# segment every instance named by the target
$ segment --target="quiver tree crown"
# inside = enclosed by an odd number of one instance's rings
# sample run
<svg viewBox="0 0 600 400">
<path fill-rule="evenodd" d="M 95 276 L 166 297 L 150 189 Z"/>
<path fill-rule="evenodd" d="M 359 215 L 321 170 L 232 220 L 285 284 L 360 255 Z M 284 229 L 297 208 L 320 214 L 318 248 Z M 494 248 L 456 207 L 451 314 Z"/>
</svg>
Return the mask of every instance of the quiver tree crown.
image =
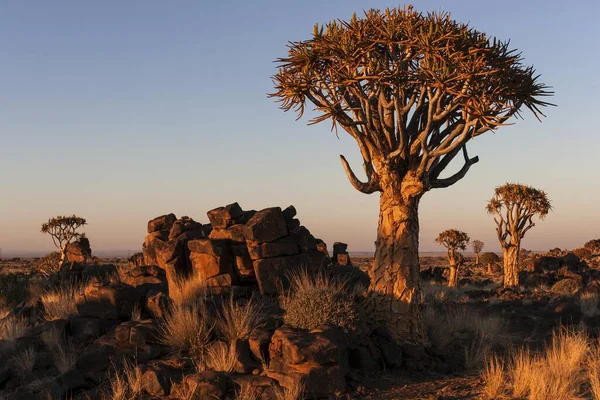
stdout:
<svg viewBox="0 0 600 400">
<path fill-rule="evenodd" d="M 469 236 L 464 232 L 458 230 L 452 229 L 441 232 L 435 240 L 437 243 L 445 247 L 450 250 L 457 250 L 455 249 L 465 250 L 470 240 Z"/>
<path fill-rule="evenodd" d="M 391 170 L 401 179 L 408 175 L 420 182 L 417 192 L 450 186 L 462 178 L 478 159 L 469 157 L 466 145 L 471 139 L 505 124 L 513 116 L 518 116 L 523 107 L 529 110 L 539 119 L 543 114 L 540 109 L 549 104 L 542 99 L 552 94 L 547 86 L 540 82 L 533 67 L 524 65 L 521 54 L 509 47 L 509 42 L 501 41 L 451 19 L 447 12 L 420 14 L 410 6 L 402 9 L 368 10 L 361 19 L 355 15 L 348 21 L 336 20 L 324 25 L 315 25 L 311 39 L 289 43 L 288 56 L 277 60 L 278 72 L 273 78 L 276 91 L 270 95 L 279 98 L 282 110 L 296 110 L 300 119 L 309 101 L 314 105 L 317 116 L 310 120 L 310 125 L 330 119 L 335 130 L 339 126 L 355 139 L 360 149 L 367 181 L 361 182 L 342 155 L 341 160 L 350 181 L 355 188 L 364 193 L 383 191 L 386 183 L 380 177 Z M 462 152 L 465 162 L 459 171 L 445 178 L 440 175 L 453 159 Z"/>
</svg>

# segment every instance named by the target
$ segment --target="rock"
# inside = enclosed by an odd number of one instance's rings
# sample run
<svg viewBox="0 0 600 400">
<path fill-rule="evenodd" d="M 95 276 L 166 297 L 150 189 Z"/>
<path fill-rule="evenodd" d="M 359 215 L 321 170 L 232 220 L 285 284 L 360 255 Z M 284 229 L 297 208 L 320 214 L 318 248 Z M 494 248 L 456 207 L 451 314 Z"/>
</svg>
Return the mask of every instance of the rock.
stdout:
<svg viewBox="0 0 600 400">
<path fill-rule="evenodd" d="M 294 255 L 299 253 L 299 249 L 294 239 L 289 235 L 271 242 L 263 243 L 259 242 L 249 241 L 247 247 L 251 259 L 254 260 L 284 256 Z"/>
<path fill-rule="evenodd" d="M 379 350 L 375 344 L 370 340 L 365 340 L 363 343 L 350 349 L 350 365 L 352 368 L 360 370 L 366 373 L 373 373 L 380 370 L 380 357 Z"/>
<path fill-rule="evenodd" d="M 121 282 L 132 286 L 138 288 L 138 292 L 145 297 L 150 290 L 168 293 L 168 284 L 165 270 L 157 266 L 141 266 L 126 270 L 120 275 Z"/>
<path fill-rule="evenodd" d="M 271 242 L 288 235 L 288 230 L 286 222 L 280 207 L 273 207 L 264 209 L 258 212 L 246 223 L 244 232 L 247 240 L 263 242 Z"/>
<path fill-rule="evenodd" d="M 109 277 L 117 275 L 117 269 L 115 265 L 109 264 L 79 264 L 82 268 L 80 273 L 80 277 L 82 281 L 100 280 L 107 280 Z"/>
<path fill-rule="evenodd" d="M 79 240 L 72 242 L 68 244 L 66 249 L 67 253 L 67 261 L 73 263 L 90 263 L 92 258 L 92 251 L 88 237 L 82 236 Z"/>
<path fill-rule="evenodd" d="M 170 395 L 172 385 L 182 381 L 185 372 L 192 367 L 190 360 L 179 358 L 172 359 L 151 361 L 147 364 L 142 364 L 137 367 L 142 375 L 142 387 L 148 394 L 161 397 Z"/>
<path fill-rule="evenodd" d="M 315 239 L 317 243 L 317 250 L 321 252 L 328 258 L 329 258 L 329 254 L 328 252 L 326 243 L 323 240 L 319 239 Z"/>
<path fill-rule="evenodd" d="M 572 295 L 576 293 L 581 290 L 581 283 L 571 278 L 566 278 L 557 282 L 551 287 L 549 291 L 556 294 L 563 295 Z"/>
<path fill-rule="evenodd" d="M 570 252 L 561 258 L 561 265 L 563 265 L 567 266 L 569 270 L 571 270 L 575 269 L 578 265 L 580 261 L 578 257 L 574 254 Z"/>
<path fill-rule="evenodd" d="M 118 320 L 112 320 L 78 316 L 70 316 L 68 322 L 68 327 L 67 331 L 70 337 L 74 338 L 76 342 L 90 343 L 99 337 L 105 334 L 122 321 Z"/>
<path fill-rule="evenodd" d="M 257 361 L 262 361 L 268 365 L 269 359 L 269 346 L 273 335 L 273 331 L 263 328 L 254 328 L 251 333 L 248 340 L 251 353 Z"/>
<path fill-rule="evenodd" d="M 257 395 L 256 399 L 274 399 L 270 394 L 272 388 L 279 386 L 276 381 L 268 377 L 251 375 L 231 375 L 232 382 L 236 391 L 244 390 L 246 394 L 249 392 Z"/>
<path fill-rule="evenodd" d="M 234 283 L 234 279 L 232 274 L 230 273 L 224 273 L 226 274 L 221 274 L 210 278 L 205 281 L 207 287 L 231 287 Z"/>
<path fill-rule="evenodd" d="M 339 364 L 341 360 L 341 352 L 338 345 L 335 343 L 323 333 L 312 333 L 306 330 L 293 328 L 285 325 L 275 331 L 272 337 L 269 347 L 269 352 L 271 359 L 279 358 L 288 364 L 298 364 L 310 362 L 323 365 L 328 364 Z"/>
<path fill-rule="evenodd" d="M 175 215 L 171 213 L 171 214 L 161 216 L 154 219 L 148 222 L 148 230 L 147 228 L 148 233 L 153 233 L 151 232 L 166 230 L 170 230 L 173 225 L 177 219 Z"/>
<path fill-rule="evenodd" d="M 165 317 L 165 312 L 169 309 L 171 305 L 171 301 L 167 294 L 161 291 L 150 290 L 147 294 L 145 305 L 145 310 L 152 318 L 156 318 L 160 319 Z"/>
<path fill-rule="evenodd" d="M 199 277 L 201 281 L 205 282 L 209 279 L 223 274 L 227 274 L 231 275 L 233 272 L 233 258 L 227 253 L 219 256 L 196 252 L 195 251 L 190 253 L 190 259 L 194 273 Z"/>
<path fill-rule="evenodd" d="M 114 333 L 115 339 L 121 343 L 128 344 L 135 346 L 142 347 L 148 344 L 157 344 L 159 341 L 159 333 L 157 324 L 150 320 L 144 321 L 127 321 L 116 327 Z"/>
<path fill-rule="evenodd" d="M 211 255 L 216 256 L 222 256 L 227 254 L 229 249 L 229 244 L 227 240 L 217 239 L 198 239 L 196 240 L 192 240 L 188 242 L 188 248 L 190 252 L 194 253 L 198 253 Z"/>
<path fill-rule="evenodd" d="M 267 371 L 267 376 L 278 381 L 279 385 L 286 387 L 296 387 L 299 385 L 304 388 L 305 398 L 330 398 L 346 391 L 347 387 L 345 376 L 345 371 L 338 365 L 322 365 L 307 363 L 292 365 L 282 363 L 278 359 L 271 361 L 270 367 Z"/>
<path fill-rule="evenodd" d="M 238 276 L 239 280 L 244 282 L 249 281 L 255 282 L 255 276 L 253 267 L 253 263 L 247 248 L 246 244 L 241 244 L 237 245 L 232 245 L 230 249 L 233 257 L 234 261 L 235 270 Z"/>
<path fill-rule="evenodd" d="M 204 371 L 185 376 L 179 385 L 177 385 L 178 389 L 177 392 L 189 394 L 193 399 L 218 399 L 223 400 L 227 398 L 232 382 L 229 376 L 223 372 L 209 371 Z"/>
<path fill-rule="evenodd" d="M 536 257 L 530 262 L 530 266 L 528 268 L 529 271 L 534 272 L 541 273 L 549 271 L 554 271 L 560 269 L 561 260 L 560 258 L 547 256 L 543 256 L 539 257 Z"/>
<path fill-rule="evenodd" d="M 228 240 L 232 242 L 239 243 L 245 243 L 244 224 L 237 224 L 233 225 L 226 229 L 213 229 L 209 235 L 209 239 L 215 239 Z"/>
<path fill-rule="evenodd" d="M 386 369 L 392 369 L 401 367 L 402 363 L 402 357 L 403 353 L 402 348 L 390 335 L 378 329 L 375 340 L 376 344 L 379 349 L 385 365 Z M 409 346 L 410 356 L 423 357 L 422 352 L 423 348 L 416 348 Z"/>
<path fill-rule="evenodd" d="M 289 221 L 293 219 L 297 214 L 297 212 L 294 206 L 292 205 L 290 205 L 283 210 L 282 213 L 286 221 Z"/>
<path fill-rule="evenodd" d="M 297 245 L 300 250 L 300 252 L 304 253 L 313 252 L 317 250 L 317 241 L 307 228 L 303 226 L 301 226 L 291 234 Z"/>
<path fill-rule="evenodd" d="M 348 245 L 344 243 L 339 242 L 335 242 L 333 246 L 333 250 L 332 263 L 339 265 L 351 265 L 350 258 L 347 249 Z"/>
<path fill-rule="evenodd" d="M 180 219 L 176 220 L 169 231 L 169 235 L 168 238 L 171 239 L 176 238 L 180 236 L 185 232 L 195 232 L 197 236 L 204 237 L 203 225 L 186 216 L 185 216 Z"/>
<path fill-rule="evenodd" d="M 119 319 L 130 318 L 134 306 L 138 301 L 138 294 L 135 288 L 129 285 L 118 283 L 93 283 L 86 286 L 83 293 L 80 293 L 75 296 L 76 307 L 80 316 L 93 317 L 107 319 Z"/>
<path fill-rule="evenodd" d="M 325 258 L 322 252 L 312 252 L 292 256 L 263 259 L 257 260 L 253 262 L 254 270 L 261 294 L 266 295 L 278 295 L 281 288 L 285 289 L 289 288 L 289 275 L 295 271 L 298 271 L 303 268 L 310 270 L 316 269 L 325 263 Z"/>
<path fill-rule="evenodd" d="M 237 202 L 228 205 L 224 207 L 219 207 L 209 211 L 207 213 L 210 223 L 213 229 L 224 229 L 230 226 L 239 221 L 239 220 L 244 214 L 241 208 Z"/>
<path fill-rule="evenodd" d="M 133 268 L 145 265 L 144 262 L 144 257 L 143 252 L 138 252 L 134 254 L 128 259 L 130 269 L 131 268 Z"/>
</svg>

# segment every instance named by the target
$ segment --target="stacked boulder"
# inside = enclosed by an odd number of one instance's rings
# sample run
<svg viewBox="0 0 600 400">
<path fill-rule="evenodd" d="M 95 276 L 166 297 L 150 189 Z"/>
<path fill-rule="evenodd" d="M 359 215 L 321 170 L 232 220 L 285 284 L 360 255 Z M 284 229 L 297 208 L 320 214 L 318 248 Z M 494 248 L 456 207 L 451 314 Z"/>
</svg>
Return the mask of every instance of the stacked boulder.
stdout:
<svg viewBox="0 0 600 400">
<path fill-rule="evenodd" d="M 332 262 L 337 265 L 341 265 L 343 266 L 347 265 L 351 265 L 351 262 L 349 254 L 347 251 L 348 245 L 345 243 L 335 242 L 333 246 L 333 253 Z"/>
<path fill-rule="evenodd" d="M 188 276 L 191 271 L 191 267 L 187 245 L 189 241 L 205 237 L 205 233 L 202 224 L 199 223 L 186 216 L 179 219 L 173 214 L 168 214 L 156 218 L 148 222 L 148 234 L 144 240 L 143 249 L 144 263 L 147 265 L 155 265 L 163 268 L 166 272 L 167 278 L 170 283 L 178 278 Z"/>
<path fill-rule="evenodd" d="M 287 286 L 289 274 L 295 269 L 317 267 L 325 262 L 325 255 L 318 251 L 316 240 L 295 216 L 297 211 L 291 206 L 283 210 L 279 207 L 266 208 L 260 211 L 243 211 L 237 202 L 208 212 L 212 230 L 207 238 L 192 240 L 188 244 L 192 269 L 208 287 L 220 287 L 236 285 L 245 286 L 257 285 L 262 294 L 274 295 Z"/>
<path fill-rule="evenodd" d="M 69 243 L 66 250 L 67 261 L 71 263 L 84 263 L 84 264 L 92 262 L 92 251 L 88 237 L 82 236 L 76 241 Z"/>
</svg>

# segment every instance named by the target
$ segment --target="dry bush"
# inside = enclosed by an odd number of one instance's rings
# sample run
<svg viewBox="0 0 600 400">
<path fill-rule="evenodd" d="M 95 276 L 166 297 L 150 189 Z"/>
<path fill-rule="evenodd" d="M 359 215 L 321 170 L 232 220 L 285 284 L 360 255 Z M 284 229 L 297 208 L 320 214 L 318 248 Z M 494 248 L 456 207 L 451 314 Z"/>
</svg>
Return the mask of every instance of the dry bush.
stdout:
<svg viewBox="0 0 600 400">
<path fill-rule="evenodd" d="M 85 284 L 72 281 L 62 282 L 56 287 L 43 293 L 41 299 L 44 306 L 45 316 L 46 320 L 68 319 L 70 315 L 77 315 L 77 309 L 75 299 L 76 294 L 84 288 Z"/>
<path fill-rule="evenodd" d="M 131 313 L 131 321 L 141 321 L 142 319 L 142 311 L 140 306 L 139 303 L 135 303 Z"/>
<path fill-rule="evenodd" d="M 9 342 L 13 342 L 17 339 L 24 336 L 28 328 L 28 323 L 26 319 L 19 317 L 10 316 L 0 320 L 0 340 L 4 340 Z"/>
<path fill-rule="evenodd" d="M 205 302 L 201 301 L 197 301 L 189 305 L 179 305 L 172 307 L 166 315 L 160 327 L 160 339 L 163 344 L 177 349 L 180 352 L 187 352 L 193 355 L 201 355 L 210 341 L 214 325 L 209 315 Z"/>
<path fill-rule="evenodd" d="M 485 383 L 483 390 L 483 393 L 486 398 L 491 400 L 504 398 L 506 392 L 505 371 L 503 362 L 497 356 L 492 356 L 488 361 L 482 375 Z"/>
<path fill-rule="evenodd" d="M 465 303 L 469 301 L 469 297 L 464 294 L 462 289 L 455 287 L 449 287 L 433 283 L 423 285 L 423 293 L 425 300 L 426 304 L 431 304 L 440 305 L 449 302 Z"/>
<path fill-rule="evenodd" d="M 40 335 L 43 343 L 51 350 L 55 349 L 61 345 L 62 336 L 60 331 L 55 327 L 51 328 L 53 329 L 46 330 Z"/>
<path fill-rule="evenodd" d="M 563 328 L 553 333 L 551 343 L 547 345 L 541 353 L 536 353 L 524 348 L 511 353 L 504 376 L 513 398 L 526 398 L 530 400 L 570 400 L 586 398 L 588 388 L 592 393 L 599 388 L 598 369 L 600 365 L 600 359 L 597 347 L 592 347 L 586 333 L 569 330 Z M 493 392 L 493 388 L 497 386 L 497 377 L 492 374 L 483 374 L 486 381 L 486 391 Z M 492 369 L 491 364 L 499 362 L 493 360 L 488 363 L 488 370 Z"/>
<path fill-rule="evenodd" d="M 245 382 L 240 387 L 235 394 L 235 400 L 261 400 L 263 397 L 264 389 L 258 387 L 252 386 L 252 384 Z"/>
<path fill-rule="evenodd" d="M 205 300 L 208 294 L 208 290 L 205 284 L 198 275 L 195 274 L 186 278 L 180 278 L 176 279 L 173 285 L 169 284 L 169 295 L 173 302 L 176 306 L 189 305 L 193 304 L 200 300 L 201 301 Z"/>
<path fill-rule="evenodd" d="M 587 317 L 592 317 L 596 315 L 600 312 L 599 308 L 600 302 L 600 294 L 597 292 L 585 292 L 580 294 L 578 298 L 578 303 L 580 307 L 582 313 Z"/>
<path fill-rule="evenodd" d="M 14 367 L 18 374 L 22 379 L 29 377 L 32 373 L 37 361 L 38 355 L 34 348 L 30 347 L 12 357 Z"/>
<path fill-rule="evenodd" d="M 106 398 L 112 400 L 129 400 L 134 399 L 141 395 L 143 390 L 142 371 L 130 362 L 125 360 L 124 359 L 120 374 L 117 370 L 115 374 L 109 377 L 110 387 L 110 392 Z"/>
<path fill-rule="evenodd" d="M 366 321 L 364 312 L 358 298 L 357 292 L 348 287 L 346 279 L 330 276 L 320 273 L 312 276 L 307 270 L 303 270 L 290 276 L 290 290 L 281 297 L 281 306 L 285 311 L 284 322 L 292 326 L 307 329 L 315 329 L 326 325 L 335 326 L 341 329 L 350 340 L 366 331 Z"/>
<path fill-rule="evenodd" d="M 214 344 L 207 349 L 206 354 L 203 360 L 207 370 L 218 371 L 228 373 L 234 372 L 237 364 L 237 350 L 234 343 L 227 343 L 220 342 Z M 199 370 L 203 370 L 202 366 Z"/>
<path fill-rule="evenodd" d="M 299 400 L 303 399 L 304 391 L 304 387 L 302 383 L 298 380 L 293 380 L 291 384 L 285 387 L 274 387 L 272 390 L 274 400 Z"/>
<path fill-rule="evenodd" d="M 465 308 L 452 312 L 447 312 L 441 315 L 432 308 L 426 308 L 424 315 L 424 322 L 432 345 L 439 353 L 446 354 L 454 351 L 458 348 L 462 348 L 466 368 L 470 369 L 479 367 L 483 365 L 487 356 L 491 354 L 493 350 L 504 347 L 508 341 L 508 335 L 506 331 L 506 323 L 502 318 L 494 316 L 484 316 Z"/>
<path fill-rule="evenodd" d="M 588 377 L 590 390 L 593 400 L 600 400 L 600 348 L 598 344 L 596 344 L 590 353 L 589 359 L 587 364 L 588 370 Z"/>
<path fill-rule="evenodd" d="M 262 312 L 262 303 L 252 296 L 246 304 L 241 305 L 236 302 L 232 295 L 229 300 L 222 303 L 220 308 L 216 326 L 217 330 L 222 338 L 232 342 L 238 339 L 248 339 L 252 330 L 263 325 L 265 320 L 265 316 Z"/>
</svg>

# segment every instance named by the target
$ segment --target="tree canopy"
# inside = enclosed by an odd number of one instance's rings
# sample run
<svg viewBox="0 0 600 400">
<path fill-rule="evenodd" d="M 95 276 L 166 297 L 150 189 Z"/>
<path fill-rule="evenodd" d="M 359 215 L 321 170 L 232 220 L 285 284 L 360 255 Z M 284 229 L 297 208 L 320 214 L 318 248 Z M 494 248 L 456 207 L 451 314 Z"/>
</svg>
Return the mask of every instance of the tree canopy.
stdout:
<svg viewBox="0 0 600 400">
<path fill-rule="evenodd" d="M 476 253 L 480 253 L 484 247 L 484 242 L 480 240 L 473 240 L 471 244 L 474 252 Z"/>
<path fill-rule="evenodd" d="M 508 183 L 495 189 L 495 193 L 488 203 L 487 208 L 487 212 L 493 216 L 497 226 L 496 230 L 499 240 L 503 246 L 509 245 L 511 239 L 519 241 L 523 238 L 526 232 L 534 226 L 533 217 L 536 216 L 542 219 L 549 213 L 552 208 L 546 193 L 544 191 L 525 185 L 512 183 Z"/>
<path fill-rule="evenodd" d="M 300 119 L 305 111 L 307 101 L 313 104 L 318 114 L 310 124 L 331 120 L 333 129 L 339 125 L 357 141 L 368 182 L 360 182 L 342 155 L 342 162 L 350 181 L 357 190 L 367 193 L 383 190 L 380 174 L 381 169 L 390 168 L 405 176 L 409 172 L 421 181 L 420 191 L 450 186 L 463 177 L 478 158 L 468 156 L 466 145 L 469 140 L 505 124 L 508 119 L 519 114 L 523 106 L 539 118 L 543 115 L 541 108 L 550 104 L 542 99 L 552 94 L 539 78 L 533 67 L 524 65 L 522 55 L 509 47 L 509 42 L 501 41 L 451 19 L 447 12 L 419 13 L 410 6 L 402 9 L 368 10 L 361 19 L 355 15 L 348 21 L 335 20 L 323 25 L 315 25 L 311 39 L 289 43 L 288 56 L 277 60 L 279 67 L 273 79 L 276 91 L 270 95 L 279 98 L 283 111 L 296 110 Z M 464 165 L 458 172 L 446 178 L 440 178 L 440 174 L 461 150 L 464 157 Z"/>
<path fill-rule="evenodd" d="M 458 249 L 465 250 L 470 240 L 469 236 L 464 232 L 458 230 L 452 229 L 441 232 L 435 240 L 436 242 L 450 250 L 454 250 Z"/>
<path fill-rule="evenodd" d="M 77 239 L 83 235 L 79 233 L 76 230 L 87 224 L 86 219 L 75 215 L 69 216 L 63 216 L 61 215 L 50 219 L 47 222 L 42 224 L 41 231 L 42 233 L 46 233 L 50 235 L 56 247 L 63 251 L 70 242 L 74 239 Z"/>
</svg>

